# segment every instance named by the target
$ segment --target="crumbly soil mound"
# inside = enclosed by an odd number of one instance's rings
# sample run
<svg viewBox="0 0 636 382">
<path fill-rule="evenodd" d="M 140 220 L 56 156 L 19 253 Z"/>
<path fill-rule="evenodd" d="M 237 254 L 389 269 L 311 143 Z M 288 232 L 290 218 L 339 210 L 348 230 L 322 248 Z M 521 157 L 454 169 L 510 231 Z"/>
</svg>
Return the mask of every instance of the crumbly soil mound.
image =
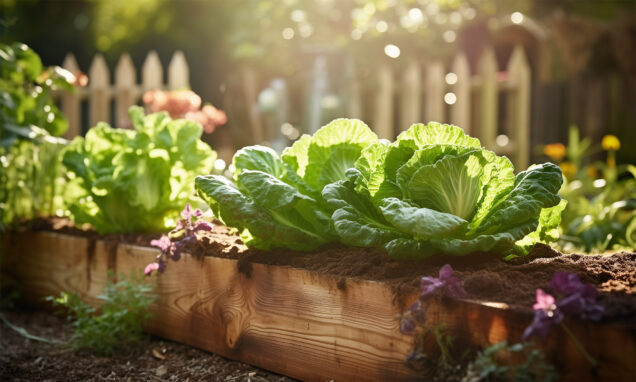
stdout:
<svg viewBox="0 0 636 382">
<path fill-rule="evenodd" d="M 232 230 L 216 221 L 213 231 L 201 233 L 199 241 L 186 250 L 196 256 L 213 256 L 238 259 L 239 270 L 249 274 L 252 263 L 289 266 L 337 276 L 383 281 L 390 284 L 398 294 L 415 292 L 419 287 L 419 279 L 423 276 L 437 276 L 441 266 L 447 263 L 452 266 L 458 278 L 463 282 L 470 299 L 506 303 L 512 309 L 531 312 L 537 288 L 549 290 L 549 282 L 556 271 L 562 270 L 578 274 L 583 281 L 594 284 L 600 291 L 599 302 L 606 308 L 604 321 L 622 322 L 631 325 L 636 314 L 636 251 L 599 255 L 577 254 L 563 254 L 545 245 L 537 245 L 529 256 L 513 262 L 505 262 L 495 255 L 486 253 L 476 253 L 466 256 L 439 255 L 423 260 L 406 260 L 390 258 L 387 254 L 379 250 L 368 248 L 353 248 L 340 245 L 328 245 L 315 251 L 301 252 L 283 249 L 272 251 L 264 251 L 247 248 Z M 77 235 L 139 245 L 149 245 L 149 241 L 161 235 L 112 235 L 101 237 L 91 230 L 77 230 L 66 220 L 39 221 L 30 228 L 37 230 L 54 230 Z M 168 263 L 167 273 L 171 269 Z"/>
</svg>

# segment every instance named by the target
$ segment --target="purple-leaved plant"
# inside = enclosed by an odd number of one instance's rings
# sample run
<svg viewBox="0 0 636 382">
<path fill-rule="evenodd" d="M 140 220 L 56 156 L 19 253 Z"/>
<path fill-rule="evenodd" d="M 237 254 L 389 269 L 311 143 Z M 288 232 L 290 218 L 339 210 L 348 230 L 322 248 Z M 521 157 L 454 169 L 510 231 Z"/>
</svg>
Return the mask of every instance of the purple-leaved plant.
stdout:
<svg viewBox="0 0 636 382">
<path fill-rule="evenodd" d="M 578 316 L 595 321 L 599 321 L 604 312 L 603 307 L 595 302 L 598 292 L 594 286 L 581 282 L 576 274 L 563 271 L 557 271 L 550 282 L 550 290 L 561 299 L 557 300 L 555 296 L 547 293 L 541 289 L 536 289 L 536 302 L 533 306 L 535 314 L 532 324 L 524 332 L 522 338 L 525 342 L 530 336 L 546 337 L 552 325 L 559 324 L 573 340 L 579 349 L 592 365 L 596 367 L 596 362 L 583 347 L 563 321 L 566 316 Z"/>
<path fill-rule="evenodd" d="M 421 293 L 418 301 L 414 302 L 411 306 L 408 311 L 401 316 L 400 329 L 403 334 L 413 334 L 419 324 L 423 326 L 426 321 L 426 315 L 427 307 L 423 302 L 430 298 L 446 296 L 459 298 L 467 295 L 461 283 L 453 273 L 452 267 L 447 263 L 439 270 L 439 277 L 422 277 L 420 284 Z"/>
<path fill-rule="evenodd" d="M 196 233 L 200 231 L 210 231 L 214 228 L 212 224 L 199 218 L 204 214 L 198 209 L 192 210 L 190 204 L 187 204 L 181 214 L 182 219 L 177 222 L 177 226 L 167 235 L 162 235 L 160 239 L 150 241 L 151 246 L 159 248 L 161 252 L 156 261 L 147 265 L 144 272 L 148 277 L 155 271 L 162 273 L 166 267 L 166 260 L 171 259 L 176 262 L 181 258 L 181 253 L 186 245 L 197 241 Z"/>
</svg>

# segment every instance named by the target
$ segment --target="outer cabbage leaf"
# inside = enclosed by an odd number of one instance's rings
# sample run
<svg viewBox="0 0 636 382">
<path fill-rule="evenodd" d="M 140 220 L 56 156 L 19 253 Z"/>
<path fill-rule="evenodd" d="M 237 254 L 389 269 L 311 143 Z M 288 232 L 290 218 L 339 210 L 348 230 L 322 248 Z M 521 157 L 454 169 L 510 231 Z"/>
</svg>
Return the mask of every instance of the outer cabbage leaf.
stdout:
<svg viewBox="0 0 636 382">
<path fill-rule="evenodd" d="M 539 223 L 537 229 L 515 243 L 513 253 L 506 258 L 512 258 L 521 255 L 526 255 L 531 251 L 535 244 L 540 242 L 547 243 L 553 242 L 559 239 L 560 234 L 559 227 L 561 220 L 561 215 L 567 204 L 566 200 L 562 199 L 559 204 L 551 208 L 546 208 L 542 209 L 539 219 Z"/>
<path fill-rule="evenodd" d="M 561 200 L 558 192 L 562 183 L 562 174 L 560 169 L 557 165 L 550 163 L 545 163 L 521 172 L 516 176 L 513 188 L 507 196 L 497 204 L 492 207 L 475 233 L 480 234 L 488 234 L 500 231 L 512 225 L 525 222 L 531 219 L 538 221 L 542 209 L 556 206 Z M 531 231 L 537 228 L 535 226 Z"/>
<path fill-rule="evenodd" d="M 312 232 L 305 228 L 309 223 L 302 217 L 310 212 L 308 205 L 312 204 L 311 200 L 302 201 L 306 197 L 295 195 L 289 189 L 279 200 L 273 192 L 267 199 L 275 198 L 276 210 L 270 210 L 259 204 L 244 191 L 240 190 L 236 184 L 222 176 L 209 175 L 197 177 L 195 183 L 200 195 L 210 206 L 215 215 L 225 224 L 238 230 L 244 243 L 249 246 L 264 249 L 282 247 L 303 250 L 311 249 L 328 241 L 316 232 Z M 268 177 L 266 173 L 260 173 L 247 171 L 241 176 L 243 180 L 251 186 L 253 182 L 257 182 L 257 175 L 261 177 Z M 314 220 L 323 219 L 323 225 L 322 230 L 329 230 L 329 215 L 317 214 Z M 277 182 L 270 174 L 270 182 Z M 277 184 L 283 189 L 288 188 L 283 185 Z M 255 195 L 260 191 L 255 190 Z"/>
<path fill-rule="evenodd" d="M 363 175 L 353 168 L 348 171 L 349 178 L 326 186 L 321 194 L 334 211 L 332 216 L 336 232 L 344 244 L 365 247 L 380 247 L 392 240 L 399 238 L 407 239 L 409 235 L 402 232 L 388 222 L 369 200 L 368 196 L 362 195 L 355 191 L 356 180 Z"/>
<path fill-rule="evenodd" d="M 396 198 L 387 198 L 383 200 L 383 205 L 379 208 L 387 221 L 400 230 L 409 234 L 414 238 L 418 240 L 428 240 L 434 238 L 444 238 L 458 231 L 465 230 L 468 224 L 467 221 L 455 215 L 427 208 L 418 207 Z"/>
</svg>

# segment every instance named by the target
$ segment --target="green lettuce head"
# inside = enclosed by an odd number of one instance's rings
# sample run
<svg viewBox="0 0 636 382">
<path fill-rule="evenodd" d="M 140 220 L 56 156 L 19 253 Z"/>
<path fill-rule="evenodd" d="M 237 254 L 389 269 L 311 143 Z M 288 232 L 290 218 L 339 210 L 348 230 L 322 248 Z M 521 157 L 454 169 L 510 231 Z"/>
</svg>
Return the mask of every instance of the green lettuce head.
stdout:
<svg viewBox="0 0 636 382">
<path fill-rule="evenodd" d="M 427 125 L 416 124 L 401 134 L 395 142 L 389 145 L 377 143 L 364 149 L 354 168 L 347 170 L 347 179 L 325 186 L 323 196 L 335 211 L 332 216 L 335 229 L 343 242 L 350 245 L 384 247 L 392 256 L 422 258 L 440 252 L 462 256 L 479 250 L 508 254 L 516 248 L 518 252 L 526 252 L 538 241 L 552 238 L 560 220 L 560 212 L 565 204 L 557 193 L 562 183 L 562 174 L 558 166 L 548 163 L 532 167 L 514 176 L 513 164 L 507 159 L 483 148 L 478 139 L 467 136 L 459 127 L 431 122 Z M 515 248 L 515 243 L 526 236 L 530 236 Z"/>
<path fill-rule="evenodd" d="M 77 137 L 64 149 L 63 163 L 74 176 L 67 188 L 66 196 L 73 219 L 78 224 L 89 223 L 101 234 L 135 232 L 161 232 L 174 225 L 183 206 L 190 202 L 194 193 L 194 179 L 198 173 L 210 173 L 217 154 L 205 143 L 200 140 L 202 128 L 198 123 L 184 119 L 172 120 L 166 112 L 156 113 L 145 116 L 142 108 L 133 105 L 128 111 L 135 130 L 111 128 L 107 123 L 100 123 L 88 131 L 85 138 Z"/>
<path fill-rule="evenodd" d="M 312 136 L 304 135 L 292 146 L 286 149 L 281 156 L 271 149 L 263 146 L 252 146 L 241 149 L 234 156 L 233 163 L 236 170 L 233 181 L 221 176 L 212 175 L 196 177 L 196 187 L 200 196 L 209 204 L 216 217 L 228 226 L 237 229 L 245 245 L 262 249 L 283 248 L 310 250 L 330 242 L 338 241 L 331 217 L 332 210 L 320 194 L 326 185 L 345 179 L 347 170 L 353 167 L 363 149 L 379 140 L 376 135 L 362 121 L 350 119 L 337 119 L 320 129 Z"/>
</svg>

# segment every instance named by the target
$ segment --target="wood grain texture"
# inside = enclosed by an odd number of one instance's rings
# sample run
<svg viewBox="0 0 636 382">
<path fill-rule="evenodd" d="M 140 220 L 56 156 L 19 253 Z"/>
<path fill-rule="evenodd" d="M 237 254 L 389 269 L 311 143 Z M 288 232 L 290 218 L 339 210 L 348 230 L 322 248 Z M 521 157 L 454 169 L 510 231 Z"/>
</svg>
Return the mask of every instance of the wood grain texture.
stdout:
<svg viewBox="0 0 636 382">
<path fill-rule="evenodd" d="M 148 332 L 306 381 L 401 381 L 422 379 L 420 374 L 404 365 L 405 356 L 411 352 L 414 337 L 400 334 L 397 317 L 417 296 L 403 296 L 399 300 L 387 285 L 379 282 L 340 278 L 287 267 L 252 264 L 250 272 L 239 271 L 236 260 L 209 257 L 198 259 L 185 255 L 180 262 L 171 263 L 164 274 L 148 279 L 158 297 L 152 308 L 154 317 L 146 327 Z M 61 235 L 55 233 L 7 234 L 3 240 L 3 269 L 20 281 L 21 296 L 31 302 L 40 302 L 42 297 L 65 291 L 76 291 L 95 305 L 105 283 L 108 268 L 120 273 L 140 272 L 159 253 L 154 249 Z M 428 310 L 428 325 L 444 323 L 462 346 L 484 347 L 500 341 L 517 342 L 532 317 L 499 307 L 472 301 L 443 300 L 430 303 Z M 580 322 L 567 323 L 601 366 L 595 373 L 601 380 L 633 380 L 635 350 L 634 329 Z M 566 335 L 556 327 L 548 340 L 539 342 L 549 360 L 560 368 L 562 380 L 579 381 L 592 379 L 595 374 Z"/>
</svg>

